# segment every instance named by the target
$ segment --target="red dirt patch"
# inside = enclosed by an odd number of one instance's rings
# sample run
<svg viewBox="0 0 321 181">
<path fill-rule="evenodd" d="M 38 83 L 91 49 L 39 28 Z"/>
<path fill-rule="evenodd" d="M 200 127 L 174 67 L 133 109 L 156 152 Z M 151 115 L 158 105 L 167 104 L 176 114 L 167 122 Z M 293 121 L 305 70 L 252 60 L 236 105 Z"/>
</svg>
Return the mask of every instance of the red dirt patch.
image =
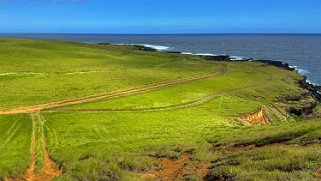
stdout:
<svg viewBox="0 0 321 181">
<path fill-rule="evenodd" d="M 271 124 L 270 120 L 267 117 L 263 108 L 261 108 L 261 109 L 255 112 L 251 113 L 245 115 L 240 118 L 241 121 L 248 125 L 267 125 Z"/>
<path fill-rule="evenodd" d="M 191 164 L 190 161 L 190 154 L 186 153 L 185 152 L 180 160 L 175 160 L 167 158 L 156 158 L 160 166 L 156 169 L 145 173 L 140 173 L 141 178 L 146 179 L 156 180 L 169 181 L 179 180 L 183 178 L 185 176 L 189 174 L 194 174 L 200 177 L 201 178 L 203 178 L 208 174 L 209 170 L 209 165 L 205 164 Z"/>
</svg>

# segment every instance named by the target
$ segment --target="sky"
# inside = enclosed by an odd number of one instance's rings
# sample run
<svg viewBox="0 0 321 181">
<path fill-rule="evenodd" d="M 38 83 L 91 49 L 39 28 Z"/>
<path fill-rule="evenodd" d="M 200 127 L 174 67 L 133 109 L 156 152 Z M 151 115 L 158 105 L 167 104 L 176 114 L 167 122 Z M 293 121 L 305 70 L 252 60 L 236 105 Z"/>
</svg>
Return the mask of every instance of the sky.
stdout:
<svg viewBox="0 0 321 181">
<path fill-rule="evenodd" d="M 89 33 L 134 34 L 166 34 L 189 33 L 321 33 L 321 0 L 0 0 L 0 33 Z"/>
</svg>

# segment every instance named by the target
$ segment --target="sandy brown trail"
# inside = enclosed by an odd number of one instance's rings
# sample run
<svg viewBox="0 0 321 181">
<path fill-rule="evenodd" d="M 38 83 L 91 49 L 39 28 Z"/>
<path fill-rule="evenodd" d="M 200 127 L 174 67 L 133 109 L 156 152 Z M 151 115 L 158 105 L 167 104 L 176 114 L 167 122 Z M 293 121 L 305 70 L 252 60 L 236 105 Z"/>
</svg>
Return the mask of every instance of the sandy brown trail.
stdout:
<svg viewBox="0 0 321 181">
<path fill-rule="evenodd" d="M 37 118 L 40 122 L 41 128 L 40 126 L 41 132 L 41 136 L 42 150 L 44 154 L 44 167 L 42 168 L 42 172 L 41 172 L 37 174 L 34 172 L 30 175 L 25 174 L 25 176 L 26 180 L 31 181 L 48 181 L 52 179 L 57 176 L 61 175 L 63 172 L 63 170 L 58 168 L 54 161 L 50 159 L 49 153 L 47 148 L 45 135 L 44 130 L 44 126 L 45 120 L 41 117 L 40 113 L 37 113 Z"/>
<path fill-rule="evenodd" d="M 114 98 L 127 96 L 135 94 L 142 93 L 159 89 L 178 85 L 190 82 L 202 80 L 223 75 L 228 71 L 227 69 L 227 65 L 223 64 L 221 64 L 218 71 L 214 73 L 210 74 L 206 76 L 196 77 L 191 77 L 177 80 L 173 81 L 157 83 L 156 84 L 152 84 L 142 87 L 125 90 L 112 92 L 104 94 L 94 95 L 71 99 L 36 105 L 29 106 L 18 108 L 6 110 L 0 110 L 0 115 L 11 114 L 31 113 L 40 111 L 46 109 L 61 107 L 72 105 L 80 104 L 83 103 L 92 102 L 103 99 L 110 99 Z"/>
<path fill-rule="evenodd" d="M 88 112 L 89 113 L 110 113 L 108 112 L 115 113 L 123 113 L 142 112 L 153 112 L 170 110 L 177 109 L 182 109 L 200 105 L 210 101 L 214 98 L 220 96 L 221 96 L 227 93 L 231 93 L 237 91 L 239 91 L 251 88 L 258 86 L 257 84 L 247 86 L 238 88 L 219 92 L 208 95 L 196 100 L 180 104 L 166 106 L 160 107 L 145 108 L 137 109 L 77 109 L 73 110 L 67 109 L 59 110 L 55 110 L 45 111 L 48 112 L 61 112 L 65 113 L 72 112 L 80 112 L 84 113 Z"/>
<path fill-rule="evenodd" d="M 263 86 L 273 81 L 273 75 L 269 73 L 261 71 L 263 73 L 267 75 L 266 80 L 258 83 L 236 88 L 228 89 L 228 90 L 216 92 L 212 94 L 203 97 L 195 100 L 179 104 L 166 106 L 157 107 L 132 109 L 78 109 L 72 110 L 68 109 L 58 110 L 51 110 L 46 112 L 62 112 L 66 113 L 70 112 L 91 113 L 123 113 L 144 112 L 153 112 L 170 110 L 177 109 L 182 109 L 200 105 L 210 101 L 214 98 L 218 96 L 221 96 L 227 93 L 231 93 L 257 87 Z M 258 70 L 257 70 L 253 67 L 256 71 L 260 71 Z"/>
<path fill-rule="evenodd" d="M 200 105 L 205 103 L 211 101 L 214 97 L 221 96 L 227 93 L 232 93 L 238 91 L 244 90 L 257 87 L 266 85 L 273 80 L 273 76 L 269 73 L 267 73 L 267 77 L 265 81 L 255 84 L 245 86 L 217 92 L 203 97 L 202 98 L 180 104 L 166 106 L 160 107 L 145 108 L 137 109 L 79 109 L 71 110 L 67 109 L 59 110 L 52 110 L 47 112 L 67 112 L 65 113 L 72 112 L 78 112 L 87 113 L 85 112 L 92 113 L 105 113 L 112 112 L 116 113 L 137 112 L 150 112 L 163 111 L 176 109 L 180 109 L 187 108 Z"/>
</svg>

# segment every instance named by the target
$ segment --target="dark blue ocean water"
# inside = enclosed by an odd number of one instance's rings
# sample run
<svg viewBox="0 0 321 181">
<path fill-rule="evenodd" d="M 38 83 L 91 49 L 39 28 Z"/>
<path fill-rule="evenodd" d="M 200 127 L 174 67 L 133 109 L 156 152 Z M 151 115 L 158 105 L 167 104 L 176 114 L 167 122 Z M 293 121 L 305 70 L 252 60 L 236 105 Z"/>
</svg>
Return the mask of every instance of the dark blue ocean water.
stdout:
<svg viewBox="0 0 321 181">
<path fill-rule="evenodd" d="M 265 59 L 280 60 L 288 63 L 292 66 L 295 66 L 300 73 L 307 76 L 309 81 L 315 84 L 321 85 L 321 35 L 285 34 L 236 34 L 192 35 L 129 35 L 77 34 L 0 34 L 0 36 L 47 39 L 55 39 L 75 41 L 86 42 L 106 43 L 125 44 L 140 44 L 157 45 L 160 47 L 154 47 L 164 50 L 168 50 L 195 53 L 227 54 L 233 56 L 237 56 L 245 58 Z"/>
</svg>

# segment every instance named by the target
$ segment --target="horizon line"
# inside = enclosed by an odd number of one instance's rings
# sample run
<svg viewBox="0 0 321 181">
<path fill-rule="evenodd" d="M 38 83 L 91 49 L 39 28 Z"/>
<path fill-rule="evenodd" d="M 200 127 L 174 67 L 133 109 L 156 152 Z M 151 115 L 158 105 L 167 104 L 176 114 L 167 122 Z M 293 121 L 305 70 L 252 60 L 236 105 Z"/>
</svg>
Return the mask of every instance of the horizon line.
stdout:
<svg viewBox="0 0 321 181">
<path fill-rule="evenodd" d="M 24 35 L 22 34 L 29 35 L 34 35 L 38 34 L 39 35 L 43 34 L 44 35 L 321 35 L 321 32 L 317 33 L 250 33 L 252 32 L 248 33 L 80 33 L 74 32 L 70 33 L 58 32 L 50 32 L 46 33 L 42 32 L 43 33 L 31 32 L 26 32 L 10 33 L 0 32 L 0 35 Z"/>
</svg>

